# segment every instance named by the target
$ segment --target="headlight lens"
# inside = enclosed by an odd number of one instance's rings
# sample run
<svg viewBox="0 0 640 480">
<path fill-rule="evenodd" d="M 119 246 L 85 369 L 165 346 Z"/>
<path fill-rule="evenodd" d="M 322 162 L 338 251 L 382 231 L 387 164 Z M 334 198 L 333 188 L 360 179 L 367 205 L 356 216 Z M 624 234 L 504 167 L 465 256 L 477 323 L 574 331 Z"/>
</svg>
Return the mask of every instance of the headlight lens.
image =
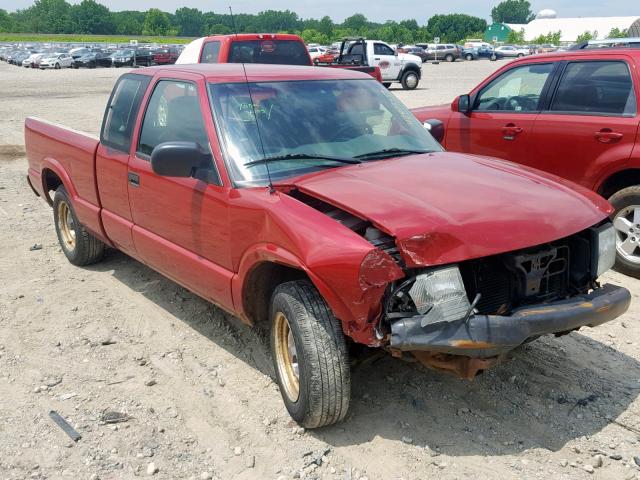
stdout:
<svg viewBox="0 0 640 480">
<path fill-rule="evenodd" d="M 614 266 L 616 255 L 616 234 L 613 226 L 610 222 L 598 228 L 594 228 L 594 240 L 596 244 L 593 250 L 598 253 L 594 263 L 596 275 L 598 277 Z"/>
<path fill-rule="evenodd" d="M 425 315 L 422 322 L 423 326 L 443 321 L 451 321 L 458 320 L 464 317 L 470 309 L 470 305 L 459 269 L 456 265 L 434 269 L 418 276 L 409 290 L 409 294 L 415 305 L 419 314 Z"/>
</svg>

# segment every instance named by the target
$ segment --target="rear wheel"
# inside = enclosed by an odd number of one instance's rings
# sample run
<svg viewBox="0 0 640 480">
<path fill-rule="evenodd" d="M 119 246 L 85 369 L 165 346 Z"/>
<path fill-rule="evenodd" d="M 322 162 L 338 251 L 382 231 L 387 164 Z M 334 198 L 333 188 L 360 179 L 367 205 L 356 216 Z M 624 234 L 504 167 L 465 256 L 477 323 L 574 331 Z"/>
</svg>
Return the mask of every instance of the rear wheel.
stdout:
<svg viewBox="0 0 640 480">
<path fill-rule="evenodd" d="M 60 69 L 61 67 L 59 63 L 56 63 L 54 67 L 56 69 Z"/>
<path fill-rule="evenodd" d="M 445 56 L 445 60 L 448 62 L 453 62 L 455 59 L 453 55 L 452 54 L 448 54 Z"/>
<path fill-rule="evenodd" d="M 60 245 L 65 255 L 72 264 L 79 266 L 87 265 L 95 263 L 102 259 L 105 247 L 104 243 L 89 233 L 78 220 L 68 195 L 64 186 L 59 186 L 55 193 L 53 202 L 54 220 L 56 231 Z"/>
<path fill-rule="evenodd" d="M 517 55 L 517 58 L 521 58 L 524 57 L 524 54 L 520 53 Z"/>
<path fill-rule="evenodd" d="M 640 186 L 631 186 L 617 192 L 608 199 L 615 209 L 613 216 L 614 227 L 616 231 L 616 258 L 615 269 L 620 272 L 635 277 L 640 277 Z"/>
<path fill-rule="evenodd" d="M 334 316 L 314 286 L 308 281 L 291 281 L 278 286 L 272 296 L 270 313 L 272 322 L 271 345 L 277 379 L 286 408 L 293 419 L 305 428 L 316 428 L 340 422 L 346 416 L 350 398 L 350 375 L 348 355 L 345 338 L 339 321 Z"/>
<path fill-rule="evenodd" d="M 491 62 L 492 61 L 496 61 L 497 60 L 497 56 L 494 54 L 493 53 L 490 57 Z"/>
<path fill-rule="evenodd" d="M 419 82 L 419 78 L 416 72 L 412 71 L 407 71 L 402 75 L 401 82 L 403 89 L 408 90 L 412 90 L 417 87 Z"/>
</svg>

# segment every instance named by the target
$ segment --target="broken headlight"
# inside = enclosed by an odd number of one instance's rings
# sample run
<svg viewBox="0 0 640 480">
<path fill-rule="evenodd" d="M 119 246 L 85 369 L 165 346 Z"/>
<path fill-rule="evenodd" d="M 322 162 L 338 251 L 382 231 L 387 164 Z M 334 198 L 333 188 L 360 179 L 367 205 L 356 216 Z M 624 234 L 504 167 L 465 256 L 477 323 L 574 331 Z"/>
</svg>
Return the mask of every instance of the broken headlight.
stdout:
<svg viewBox="0 0 640 480">
<path fill-rule="evenodd" d="M 593 250 L 593 254 L 598 256 L 592 257 L 592 272 L 594 272 L 597 278 L 608 270 L 614 266 L 616 254 L 616 234 L 613 226 L 610 222 L 598 227 L 592 228 Z"/>
<path fill-rule="evenodd" d="M 422 326 L 443 321 L 454 321 L 465 317 L 471 308 L 459 269 L 456 265 L 433 269 L 417 276 L 408 293 L 416 308 L 418 314 L 424 315 Z"/>
</svg>

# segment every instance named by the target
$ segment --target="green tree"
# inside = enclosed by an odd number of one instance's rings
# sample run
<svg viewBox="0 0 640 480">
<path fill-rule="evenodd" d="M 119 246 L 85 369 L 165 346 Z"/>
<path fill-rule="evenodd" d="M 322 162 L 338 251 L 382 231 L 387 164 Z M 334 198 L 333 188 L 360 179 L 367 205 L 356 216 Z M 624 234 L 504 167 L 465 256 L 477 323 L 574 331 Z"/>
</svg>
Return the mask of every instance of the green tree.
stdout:
<svg viewBox="0 0 640 480">
<path fill-rule="evenodd" d="M 32 6 L 21 12 L 22 31 L 37 33 L 73 33 L 73 24 L 70 17 L 70 5 L 64 0 L 36 0 Z"/>
<path fill-rule="evenodd" d="M 333 31 L 335 27 L 334 23 L 330 17 L 329 16 L 325 16 L 319 21 L 319 25 L 318 30 L 323 34 L 328 36 L 330 38 L 333 33 Z"/>
<path fill-rule="evenodd" d="M 542 44 L 546 44 L 559 45 L 561 36 L 561 31 L 557 31 L 555 32 L 550 32 L 545 35 L 541 35 L 537 37 L 533 40 L 533 43 L 538 45 Z"/>
<path fill-rule="evenodd" d="M 301 38 L 307 43 L 316 43 L 325 45 L 331 42 L 328 36 L 317 30 L 313 29 L 304 29 L 300 34 Z"/>
<path fill-rule="evenodd" d="M 170 31 L 170 21 L 168 15 L 164 12 L 155 8 L 147 10 L 143 26 L 143 34 L 153 36 L 166 36 Z"/>
<path fill-rule="evenodd" d="M 628 31 L 627 29 L 623 29 L 613 28 L 609 33 L 606 38 L 626 38 L 629 36 Z"/>
<path fill-rule="evenodd" d="M 485 20 L 480 18 L 463 14 L 449 14 L 445 15 L 434 15 L 428 20 L 427 29 L 431 38 L 440 36 L 441 42 L 458 42 L 467 38 L 472 34 L 483 31 L 487 28 L 487 24 Z"/>
<path fill-rule="evenodd" d="M 597 30 L 592 31 L 594 32 L 586 31 L 581 34 L 576 38 L 576 42 L 579 43 L 585 42 L 590 40 L 597 39 L 598 34 Z"/>
<path fill-rule="evenodd" d="M 74 28 L 74 33 L 101 34 L 112 34 L 116 33 L 116 25 L 113 17 L 108 8 L 92 0 L 83 0 L 79 4 L 71 6 L 70 15 Z"/>
<path fill-rule="evenodd" d="M 10 32 L 14 31 L 15 26 L 12 17 L 4 10 L 0 8 L 0 32 Z"/>
<path fill-rule="evenodd" d="M 205 28 L 205 22 L 203 14 L 201 11 L 195 8 L 182 7 L 176 10 L 173 20 L 174 20 L 174 24 L 177 28 L 179 36 L 187 36 L 194 37 L 203 35 Z"/>
<path fill-rule="evenodd" d="M 357 32 L 367 28 L 369 23 L 364 14 L 357 13 L 345 19 L 342 24 L 342 28 L 352 30 L 355 32 Z"/>
<path fill-rule="evenodd" d="M 523 24 L 528 23 L 536 17 L 532 12 L 530 3 L 526 0 L 504 0 L 493 8 L 491 12 L 491 16 L 494 23 L 502 23 Z"/>
<path fill-rule="evenodd" d="M 145 17 L 146 16 L 144 12 L 134 11 L 121 11 L 117 12 L 111 12 L 116 26 L 116 33 L 120 35 L 141 35 L 142 33 Z"/>
<path fill-rule="evenodd" d="M 301 25 L 301 22 L 297 14 L 288 10 L 283 11 L 267 10 L 257 14 L 257 32 L 269 32 L 294 31 L 298 30 Z"/>
<path fill-rule="evenodd" d="M 525 33 L 524 29 L 520 29 L 519 31 L 514 30 L 510 30 L 507 37 L 507 43 L 514 44 L 524 44 L 525 42 Z"/>
</svg>

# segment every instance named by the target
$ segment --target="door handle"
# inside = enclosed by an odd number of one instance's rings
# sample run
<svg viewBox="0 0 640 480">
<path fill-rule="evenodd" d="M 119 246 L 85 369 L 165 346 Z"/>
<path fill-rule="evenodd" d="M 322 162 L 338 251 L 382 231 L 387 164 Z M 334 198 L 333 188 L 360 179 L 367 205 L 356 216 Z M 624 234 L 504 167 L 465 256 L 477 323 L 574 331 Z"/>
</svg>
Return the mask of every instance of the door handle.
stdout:
<svg viewBox="0 0 640 480">
<path fill-rule="evenodd" d="M 128 174 L 128 178 L 129 184 L 133 185 L 132 186 L 138 187 L 140 186 L 140 182 L 139 175 L 135 173 L 129 172 Z"/>
<path fill-rule="evenodd" d="M 375 57 L 374 60 L 378 60 L 379 62 L 380 58 L 379 57 Z"/>
<path fill-rule="evenodd" d="M 502 128 L 503 138 L 506 140 L 514 140 L 516 135 L 517 135 L 523 132 L 523 128 L 515 125 L 516 124 L 507 124 Z"/>
<path fill-rule="evenodd" d="M 621 133 L 612 131 L 611 129 L 606 128 L 599 131 L 595 132 L 595 137 L 599 142 L 604 143 L 612 143 L 619 140 L 623 138 L 623 134 Z"/>
</svg>

